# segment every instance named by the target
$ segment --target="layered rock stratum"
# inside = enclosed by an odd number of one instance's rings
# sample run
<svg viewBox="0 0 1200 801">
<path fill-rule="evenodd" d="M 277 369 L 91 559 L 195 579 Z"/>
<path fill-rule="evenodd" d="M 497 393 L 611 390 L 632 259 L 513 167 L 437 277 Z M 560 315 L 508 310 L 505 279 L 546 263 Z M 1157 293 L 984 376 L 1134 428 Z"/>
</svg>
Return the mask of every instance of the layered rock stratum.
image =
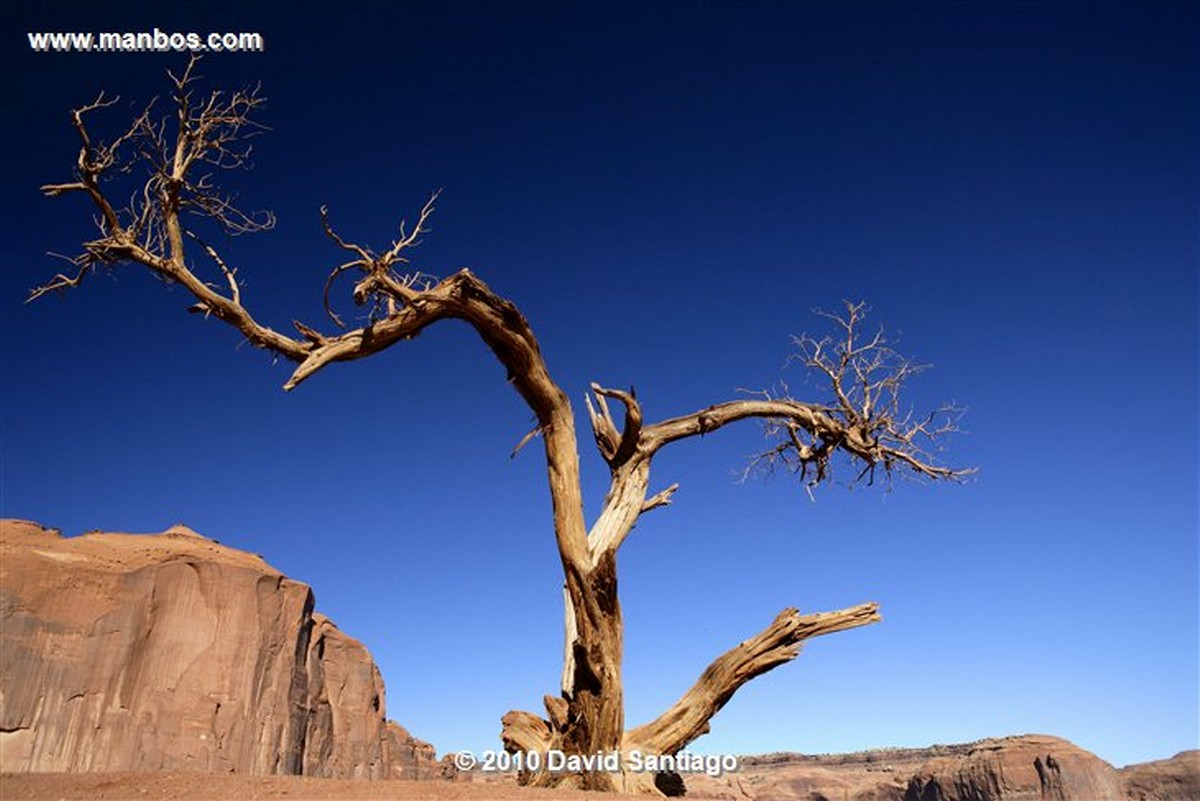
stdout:
<svg viewBox="0 0 1200 801">
<path fill-rule="evenodd" d="M 312 589 L 279 573 L 260 557 L 222 545 L 180 525 L 156 535 L 94 533 L 68 538 L 35 522 L 0 520 L 0 770 L 5 772 L 192 771 L 362 779 L 423 778 L 437 772 L 433 748 L 386 718 L 384 684 L 368 650 L 315 610 Z"/>
</svg>

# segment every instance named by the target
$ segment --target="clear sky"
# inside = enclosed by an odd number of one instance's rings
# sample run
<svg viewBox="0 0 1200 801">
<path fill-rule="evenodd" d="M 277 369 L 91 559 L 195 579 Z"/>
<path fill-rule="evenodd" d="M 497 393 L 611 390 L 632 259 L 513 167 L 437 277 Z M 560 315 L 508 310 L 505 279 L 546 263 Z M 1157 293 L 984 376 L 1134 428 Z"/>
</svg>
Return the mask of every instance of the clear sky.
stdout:
<svg viewBox="0 0 1200 801">
<path fill-rule="evenodd" d="M 694 748 L 705 752 L 838 751 L 1041 732 L 1064 736 L 1120 766 L 1197 747 L 1197 595 L 1198 9 L 1189 2 L 595 3 L 157 4 L 154 9 L 19 2 L 5 6 L 4 269 L 0 278 L 3 408 L 0 512 L 65 530 L 159 531 L 177 522 L 253 553 L 314 588 L 319 607 L 372 650 L 387 682 L 389 714 L 443 751 L 498 747 L 499 717 L 510 708 L 537 710 L 561 671 L 561 582 L 539 449 L 507 458 L 531 419 L 484 346 L 467 327 L 446 322 L 372 360 L 331 367 L 290 395 L 279 389 L 289 372 L 222 325 L 183 313 L 189 298 L 129 267 L 98 277 L 70 295 L 22 306 L 27 291 L 59 269 L 46 251 L 70 252 L 91 233 L 91 212 L 80 199 L 42 199 L 39 184 L 69 179 L 77 147 L 65 113 L 105 89 L 123 98 L 108 120 L 166 90 L 164 70 L 184 65 L 178 54 L 32 54 L 27 30 L 261 31 L 266 52 L 209 57 L 201 72 L 225 87 L 261 80 L 269 101 L 252 171 L 231 177 L 246 206 L 276 211 L 276 232 L 219 244 L 244 278 L 243 301 L 263 322 L 284 330 L 295 317 L 322 328 L 321 286 L 341 254 L 322 237 L 316 212 L 323 203 L 347 237 L 383 246 L 437 187 L 443 200 L 414 266 L 439 276 L 468 265 L 530 318 L 554 375 L 579 408 L 588 382 L 636 386 L 649 419 L 662 419 L 786 379 L 799 398 L 824 399 L 786 360 L 790 335 L 820 326 L 809 310 L 864 298 L 909 354 L 936 366 L 911 386 L 917 406 L 953 398 L 971 410 L 946 459 L 981 471 L 968 486 L 822 487 L 813 503 L 793 480 L 733 481 L 762 435 L 752 424 L 672 447 L 656 459 L 653 487 L 681 482 L 674 505 L 646 516 L 620 553 L 629 724 L 657 716 L 713 658 L 792 605 L 814 611 L 879 600 L 885 622 L 811 642 L 800 658 L 743 688 Z M 605 470 L 586 435 L 581 442 L 590 511 L 603 499 Z"/>
</svg>

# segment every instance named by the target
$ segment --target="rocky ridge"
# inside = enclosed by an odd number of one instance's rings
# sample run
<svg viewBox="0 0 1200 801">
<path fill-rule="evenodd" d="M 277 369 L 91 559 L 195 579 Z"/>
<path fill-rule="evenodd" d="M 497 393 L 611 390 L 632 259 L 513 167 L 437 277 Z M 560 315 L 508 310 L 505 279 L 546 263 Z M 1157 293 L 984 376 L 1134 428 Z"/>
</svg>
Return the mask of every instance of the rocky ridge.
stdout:
<svg viewBox="0 0 1200 801">
<path fill-rule="evenodd" d="M 6 772 L 145 771 L 198 771 L 356 779 L 423 778 L 437 770 L 432 748 L 386 718 L 383 681 L 367 649 L 315 610 L 312 589 L 279 573 L 259 557 L 225 546 L 178 525 L 156 536 L 92 532 L 72 539 L 30 521 L 0 520 L 0 769 Z"/>
<path fill-rule="evenodd" d="M 1189 750 L 1168 759 L 1131 765 L 1121 769 L 1120 773 L 1127 801 L 1195 801 L 1200 798 L 1200 750 Z"/>
<path fill-rule="evenodd" d="M 1117 770 L 1093 754 L 1061 738 L 1042 734 L 989 739 L 963 745 L 937 745 L 926 748 L 877 750 L 846 754 L 816 756 L 782 753 L 743 758 L 739 771 L 717 778 L 693 775 L 687 778 L 688 794 L 704 798 L 763 801 L 1200 801 L 1200 751 L 1186 751 L 1170 759 Z"/>
</svg>

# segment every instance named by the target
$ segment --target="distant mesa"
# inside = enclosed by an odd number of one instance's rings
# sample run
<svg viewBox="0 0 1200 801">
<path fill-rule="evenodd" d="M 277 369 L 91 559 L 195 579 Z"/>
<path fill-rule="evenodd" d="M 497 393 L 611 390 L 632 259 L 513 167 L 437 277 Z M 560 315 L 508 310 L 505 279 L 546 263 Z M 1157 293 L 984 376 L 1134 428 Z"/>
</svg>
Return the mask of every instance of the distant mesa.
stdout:
<svg viewBox="0 0 1200 801">
<path fill-rule="evenodd" d="M 1166 760 L 1117 769 L 1085 750 L 1059 737 L 1033 734 L 983 740 L 974 743 L 911 749 L 882 749 L 849 754 L 812 756 L 796 754 L 772 754 L 745 758 L 740 771 L 717 778 L 688 776 L 689 797 L 789 801 L 1200 801 L 1200 751 L 1187 751 Z"/>
</svg>

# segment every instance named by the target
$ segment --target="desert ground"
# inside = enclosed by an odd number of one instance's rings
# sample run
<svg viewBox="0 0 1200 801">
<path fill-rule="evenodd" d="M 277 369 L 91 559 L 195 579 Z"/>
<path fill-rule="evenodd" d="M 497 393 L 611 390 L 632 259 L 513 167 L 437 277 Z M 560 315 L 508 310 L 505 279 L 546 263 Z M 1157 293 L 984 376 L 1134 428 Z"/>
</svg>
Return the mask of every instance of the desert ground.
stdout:
<svg viewBox="0 0 1200 801">
<path fill-rule="evenodd" d="M 113 773 L 109 774 L 0 774 L 0 800 L 7 801 L 90 801 L 97 798 L 106 801 L 178 801 L 209 801 L 273 799 L 327 801 L 514 801 L 536 801 L 540 799 L 597 799 L 597 794 L 578 791 L 528 789 L 506 782 L 475 783 L 458 781 L 361 781 L 302 777 L 223 775 L 188 773 Z M 689 794 L 689 798 L 706 798 Z"/>
</svg>

